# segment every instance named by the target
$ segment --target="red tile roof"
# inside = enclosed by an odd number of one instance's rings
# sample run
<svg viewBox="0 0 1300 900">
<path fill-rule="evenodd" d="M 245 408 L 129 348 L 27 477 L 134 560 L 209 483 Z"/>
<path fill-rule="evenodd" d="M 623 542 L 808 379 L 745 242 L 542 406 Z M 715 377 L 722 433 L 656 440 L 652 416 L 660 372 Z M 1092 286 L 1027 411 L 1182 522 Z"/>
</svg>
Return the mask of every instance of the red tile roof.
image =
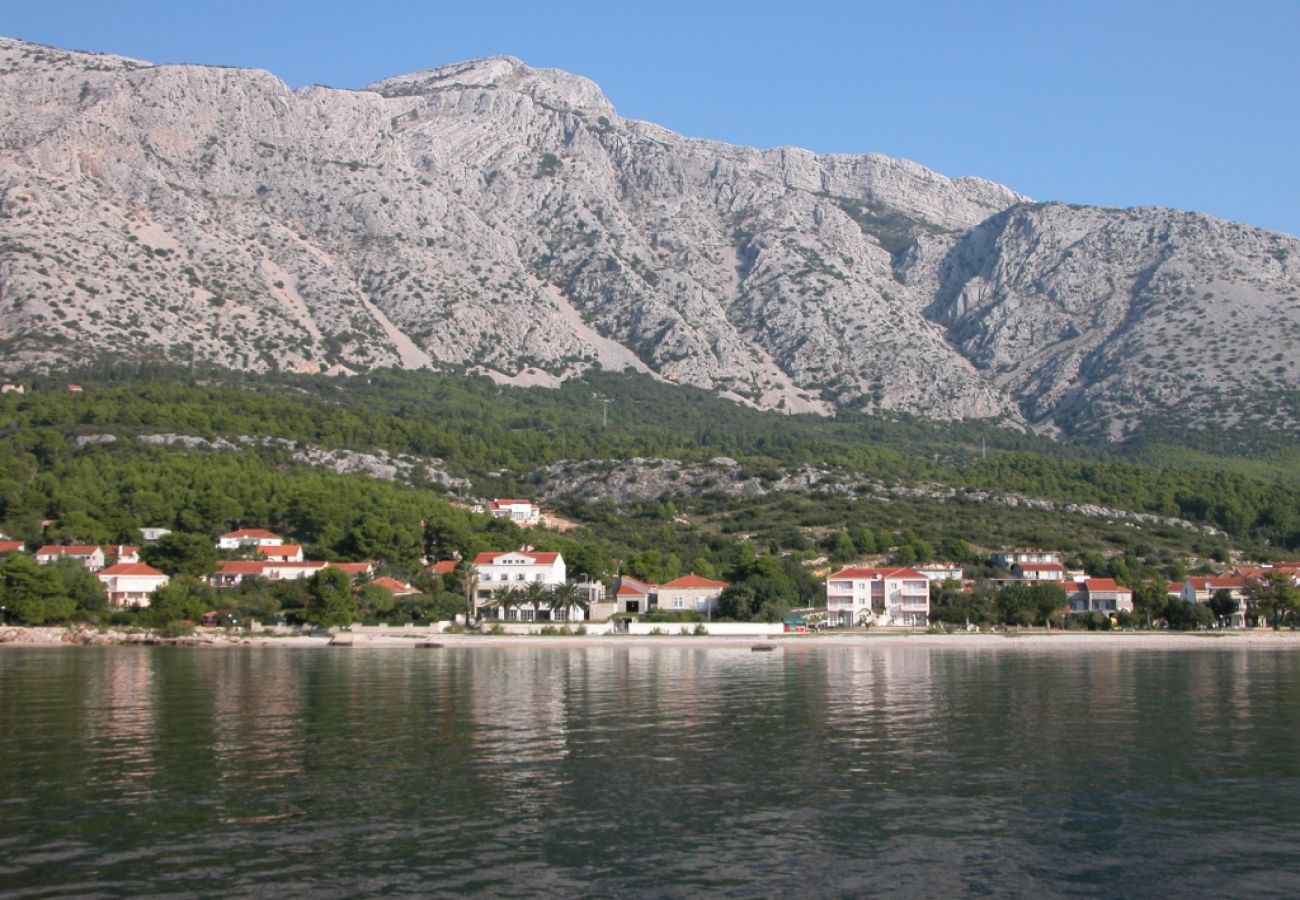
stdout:
<svg viewBox="0 0 1300 900">
<path fill-rule="evenodd" d="M 680 589 L 725 589 L 729 585 L 725 582 L 712 580 L 691 573 L 686 576 L 680 577 L 661 586 L 661 590 L 673 588 Z"/>
<path fill-rule="evenodd" d="M 214 574 L 221 575 L 262 575 L 269 564 L 263 561 L 229 560 L 220 562 Z"/>
<path fill-rule="evenodd" d="M 279 535 L 265 529 L 249 528 L 247 529 L 240 529 L 222 534 L 221 538 L 279 538 Z"/>
<path fill-rule="evenodd" d="M 47 545 L 42 547 L 37 551 L 37 555 L 56 555 L 89 556 L 100 550 L 99 546 L 91 545 Z"/>
<path fill-rule="evenodd" d="M 254 548 L 256 553 L 265 556 L 271 556 L 282 557 L 286 556 L 297 555 L 302 552 L 302 548 L 297 545 L 290 545 L 282 544 L 280 545 L 261 545 Z"/>
<path fill-rule="evenodd" d="M 455 570 L 456 564 L 456 560 L 442 560 L 432 564 L 425 569 L 426 573 L 440 576 L 449 574 Z"/>
<path fill-rule="evenodd" d="M 23 549 L 24 543 L 21 541 L 0 541 L 0 553 L 4 553 L 20 551 Z"/>
<path fill-rule="evenodd" d="M 369 562 L 350 563 L 340 562 L 329 562 L 326 567 L 338 569 L 354 577 L 360 575 L 367 574 L 373 570 L 373 564 Z"/>
<path fill-rule="evenodd" d="M 386 589 L 397 595 L 418 593 L 412 586 L 392 577 L 386 576 L 382 576 L 372 580 L 369 584 L 372 584 Z"/>
<path fill-rule="evenodd" d="M 162 572 L 144 563 L 121 563 L 102 570 L 97 573 L 100 577 L 107 576 L 137 576 L 166 577 Z"/>
<path fill-rule="evenodd" d="M 1089 578 L 1083 583 L 1087 591 L 1092 592 L 1099 592 L 1103 591 L 1108 592 L 1130 592 L 1129 589 L 1121 586 L 1113 579 L 1107 578 Z"/>
<path fill-rule="evenodd" d="M 475 559 L 475 565 L 490 565 L 495 564 L 496 560 L 504 556 L 519 556 L 531 559 L 534 564 L 545 565 L 552 565 L 560 555 L 554 552 L 507 551 L 489 552 L 479 553 Z"/>
<path fill-rule="evenodd" d="M 909 568 L 895 568 L 891 569 L 872 567 L 854 567 L 850 566 L 842 569 L 828 576 L 828 580 L 845 578 L 854 579 L 875 579 L 876 577 L 894 579 L 900 578 L 925 580 L 925 576 Z"/>
</svg>

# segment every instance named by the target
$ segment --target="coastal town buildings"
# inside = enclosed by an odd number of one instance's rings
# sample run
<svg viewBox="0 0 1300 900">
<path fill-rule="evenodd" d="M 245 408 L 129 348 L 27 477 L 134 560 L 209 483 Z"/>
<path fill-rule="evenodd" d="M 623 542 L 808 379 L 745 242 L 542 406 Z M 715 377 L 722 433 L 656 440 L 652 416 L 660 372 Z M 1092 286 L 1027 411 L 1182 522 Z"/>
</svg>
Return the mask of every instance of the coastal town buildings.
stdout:
<svg viewBox="0 0 1300 900">
<path fill-rule="evenodd" d="M 850 566 L 831 574 L 827 580 L 827 619 L 834 625 L 925 626 L 929 624 L 929 580 L 916 570 L 908 568 L 883 568 Z"/>
<path fill-rule="evenodd" d="M 54 563 L 61 559 L 76 559 L 89 571 L 98 571 L 104 568 L 106 563 L 106 556 L 103 548 L 95 545 L 47 545 L 39 548 L 35 554 L 35 561 L 39 564 L 44 565 Z"/>
<path fill-rule="evenodd" d="M 118 608 L 135 607 L 147 607 L 154 592 L 168 583 L 169 579 L 167 575 L 144 563 L 118 563 L 97 573 L 98 578 L 105 588 L 110 606 Z"/>
<path fill-rule="evenodd" d="M 1132 591 L 1109 578 L 1089 578 L 1082 581 L 1065 584 L 1070 614 L 1080 614 L 1099 612 L 1107 615 L 1120 612 L 1133 613 L 1133 604 Z"/>
<path fill-rule="evenodd" d="M 280 545 L 285 542 L 280 536 L 266 529 L 254 528 L 243 528 L 222 534 L 218 539 L 217 545 L 219 549 L 228 550 L 248 549 L 260 546 Z"/>
<path fill-rule="evenodd" d="M 529 526 L 539 524 L 541 517 L 541 508 L 527 500 L 511 499 L 497 499 L 492 501 L 486 506 L 486 511 L 495 518 L 506 518 L 518 525 Z"/>
<path fill-rule="evenodd" d="M 1054 551 L 1049 551 L 1036 548 L 1012 548 L 1014 549 L 995 551 L 990 556 L 990 562 L 999 568 L 1010 570 L 1012 566 L 1018 563 L 1061 563 L 1060 554 Z"/>
</svg>

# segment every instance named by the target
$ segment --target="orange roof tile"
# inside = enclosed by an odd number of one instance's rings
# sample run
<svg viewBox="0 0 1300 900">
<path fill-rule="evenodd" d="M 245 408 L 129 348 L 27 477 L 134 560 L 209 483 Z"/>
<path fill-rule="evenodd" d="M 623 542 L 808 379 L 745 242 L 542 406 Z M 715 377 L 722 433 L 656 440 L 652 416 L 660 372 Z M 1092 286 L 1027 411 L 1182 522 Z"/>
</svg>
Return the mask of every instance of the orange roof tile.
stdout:
<svg viewBox="0 0 1300 900">
<path fill-rule="evenodd" d="M 162 572 L 144 563 L 121 563 L 102 570 L 97 573 L 100 577 L 107 576 L 139 576 L 166 577 Z"/>
<path fill-rule="evenodd" d="M 682 576 L 661 586 L 661 589 L 673 588 L 680 589 L 711 589 L 715 588 L 724 589 L 729 585 L 725 582 L 712 580 L 691 573 L 686 576 Z"/>
</svg>

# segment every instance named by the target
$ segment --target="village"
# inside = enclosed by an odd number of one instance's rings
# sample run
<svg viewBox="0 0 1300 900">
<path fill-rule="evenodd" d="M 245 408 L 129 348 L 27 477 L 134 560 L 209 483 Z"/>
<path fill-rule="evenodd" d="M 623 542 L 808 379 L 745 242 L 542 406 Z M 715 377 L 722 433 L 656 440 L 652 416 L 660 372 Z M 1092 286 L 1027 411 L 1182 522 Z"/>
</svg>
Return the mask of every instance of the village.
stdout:
<svg viewBox="0 0 1300 900">
<path fill-rule="evenodd" d="M 424 575 L 442 579 L 452 575 L 464 587 L 465 608 L 447 624 L 531 634 L 536 628 L 610 622 L 673 621 L 720 624 L 719 605 L 729 583 L 692 572 L 659 584 L 616 573 L 602 578 L 585 572 L 572 577 L 562 553 L 541 551 L 525 545 L 516 549 L 480 552 L 470 562 L 454 559 L 426 560 Z M 823 603 L 785 619 L 788 631 L 864 628 L 925 631 L 943 620 L 933 607 L 935 590 L 997 592 L 1013 586 L 1058 588 L 1059 618 L 1088 616 L 1109 625 L 1133 621 L 1134 590 L 1109 578 L 1066 567 L 1059 552 L 1032 547 L 992 551 L 988 563 L 1001 577 L 969 577 L 959 564 L 948 562 L 917 563 L 909 566 L 851 565 L 824 571 Z M 240 528 L 217 536 L 214 547 L 222 557 L 205 572 L 206 583 L 219 590 L 237 589 L 258 579 L 270 583 L 301 581 L 329 569 L 344 573 L 359 595 L 363 587 L 400 598 L 420 593 L 419 587 L 389 575 L 378 575 L 372 561 L 310 560 L 302 547 L 265 528 Z M 64 543 L 39 546 L 31 554 L 39 566 L 70 559 L 96 575 L 112 610 L 147 610 L 154 593 L 169 583 L 171 576 L 142 560 L 140 546 Z M 1241 628 L 1265 622 L 1264 612 L 1253 608 L 1251 585 L 1270 579 L 1290 588 L 1300 587 L 1300 561 L 1237 566 L 1217 574 L 1193 575 L 1166 584 L 1166 599 L 1204 607 L 1219 603 L 1211 628 Z M 531 501 L 504 497 L 475 506 L 474 510 L 530 529 L 544 523 L 544 512 Z M 0 540 L 0 557 L 29 551 L 21 541 Z M 170 533 L 167 528 L 139 528 L 146 546 Z M 215 611 L 204 614 L 201 624 L 211 626 L 221 622 Z"/>
</svg>

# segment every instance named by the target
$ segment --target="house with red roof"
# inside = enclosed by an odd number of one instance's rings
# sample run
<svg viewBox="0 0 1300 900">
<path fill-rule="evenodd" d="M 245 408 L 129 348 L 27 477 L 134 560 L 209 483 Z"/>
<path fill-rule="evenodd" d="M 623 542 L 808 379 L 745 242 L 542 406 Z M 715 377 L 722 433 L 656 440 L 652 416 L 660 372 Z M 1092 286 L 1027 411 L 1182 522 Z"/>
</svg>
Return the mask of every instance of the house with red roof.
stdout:
<svg viewBox="0 0 1300 900">
<path fill-rule="evenodd" d="M 638 614 L 647 612 L 656 604 L 658 585 L 643 582 L 628 576 L 621 576 L 615 591 L 615 601 L 619 612 Z"/>
<path fill-rule="evenodd" d="M 0 540 L 0 554 L 4 554 L 16 552 L 22 552 L 24 549 L 24 542 L 20 541 L 6 540 Z"/>
<path fill-rule="evenodd" d="M 267 563 L 263 561 L 235 560 L 225 560 L 218 563 L 215 571 L 209 576 L 208 581 L 212 586 L 220 588 L 230 588 L 240 586 L 246 578 L 255 577 L 261 578 L 266 576 Z"/>
<path fill-rule="evenodd" d="M 270 545 L 259 545 L 254 547 L 254 555 L 259 559 L 276 562 L 300 562 L 304 560 L 304 555 L 301 545 L 276 544 Z"/>
<path fill-rule="evenodd" d="M 1209 576 L 1191 576 L 1186 579 L 1180 593 L 1181 599 L 1187 602 L 1208 603 L 1219 590 L 1228 591 L 1231 597 L 1242 605 L 1245 601 L 1245 590 L 1248 578 L 1238 575 L 1213 575 Z"/>
<path fill-rule="evenodd" d="M 354 563 L 344 562 L 337 562 L 331 561 L 326 564 L 326 568 L 333 568 L 338 569 L 344 572 L 354 579 L 361 577 L 368 577 L 373 573 L 374 567 L 372 562 L 358 562 Z"/>
<path fill-rule="evenodd" d="M 109 605 L 115 607 L 147 607 L 154 592 L 168 583 L 169 576 L 146 564 L 138 563 L 120 563 L 98 572 L 97 576 L 104 585 L 108 595 Z"/>
<path fill-rule="evenodd" d="M 419 591 L 412 586 L 395 578 L 388 576 L 379 576 L 368 583 L 385 589 L 389 591 L 395 596 L 407 596 L 419 593 Z"/>
<path fill-rule="evenodd" d="M 535 525 L 540 522 L 541 512 L 540 508 L 526 499 L 493 499 L 487 506 L 487 512 L 495 518 L 506 518 L 518 525 Z"/>
<path fill-rule="evenodd" d="M 107 549 L 107 555 L 113 558 L 115 563 L 140 563 L 139 551 L 140 547 L 133 545 L 110 545 Z"/>
<path fill-rule="evenodd" d="M 1109 615 L 1118 612 L 1133 613 L 1132 591 L 1109 578 L 1089 578 L 1082 581 L 1065 584 L 1071 614 L 1098 612 Z"/>
<path fill-rule="evenodd" d="M 223 534 L 219 537 L 217 545 L 219 549 L 230 550 L 246 549 L 261 546 L 280 545 L 284 543 L 283 539 L 275 533 L 265 529 L 253 528 L 242 528 Z"/>
<path fill-rule="evenodd" d="M 478 554 L 473 563 L 477 579 L 475 594 L 475 608 L 495 618 L 532 620 L 534 611 L 530 608 L 502 608 L 492 605 L 495 594 L 501 589 L 522 590 L 532 583 L 539 583 L 552 588 L 564 584 L 567 576 L 566 565 L 561 554 L 554 552 L 539 552 L 526 547 L 516 551 L 488 552 Z"/>
<path fill-rule="evenodd" d="M 827 579 L 828 622 L 840 625 L 867 624 L 881 626 L 908 627 L 926 626 L 929 622 L 929 580 L 922 574 L 910 568 L 885 568 L 850 566 L 829 575 Z"/>
<path fill-rule="evenodd" d="M 1010 570 L 1013 578 L 1017 580 L 1030 581 L 1047 581 L 1060 582 L 1065 580 L 1066 570 L 1060 562 L 1017 562 L 1012 565 Z"/>
<path fill-rule="evenodd" d="M 710 618 L 715 613 L 717 602 L 722 593 L 729 585 L 725 582 L 706 578 L 690 573 L 659 586 L 657 593 L 659 609 L 677 612 L 682 611 L 694 611 Z"/>
<path fill-rule="evenodd" d="M 440 560 L 426 567 L 424 571 L 429 575 L 442 577 L 450 574 L 454 572 L 457 564 L 456 560 Z"/>
<path fill-rule="evenodd" d="M 61 559 L 76 559 L 89 571 L 98 571 L 104 568 L 106 561 L 104 550 L 100 546 L 88 545 L 47 545 L 38 549 L 35 555 L 35 561 L 39 564 L 44 565 L 54 563 Z"/>
</svg>

